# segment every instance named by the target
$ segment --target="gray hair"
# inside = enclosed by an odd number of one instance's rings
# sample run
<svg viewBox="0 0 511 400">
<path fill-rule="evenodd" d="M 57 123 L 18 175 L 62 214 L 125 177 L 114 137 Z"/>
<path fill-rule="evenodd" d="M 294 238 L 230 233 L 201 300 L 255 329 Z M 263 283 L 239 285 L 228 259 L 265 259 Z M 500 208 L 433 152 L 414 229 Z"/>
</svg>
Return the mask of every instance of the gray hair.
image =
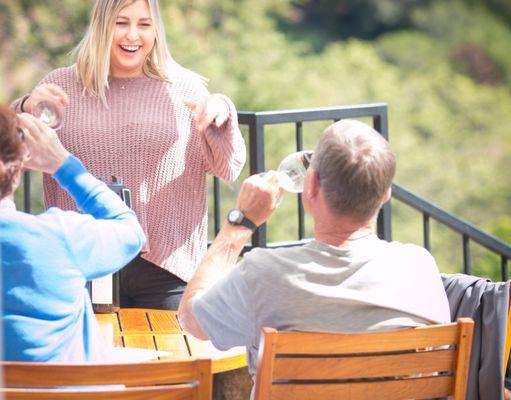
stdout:
<svg viewBox="0 0 511 400">
<path fill-rule="evenodd" d="M 331 125 L 325 130 L 312 158 L 311 165 L 318 173 L 319 183 L 328 204 L 333 212 L 344 215 L 348 214 L 359 219 L 365 220 L 374 217 L 380 206 L 387 191 L 390 187 L 395 173 L 395 157 L 387 141 L 375 130 L 368 125 L 359 121 L 351 120 L 342 120 Z"/>
</svg>

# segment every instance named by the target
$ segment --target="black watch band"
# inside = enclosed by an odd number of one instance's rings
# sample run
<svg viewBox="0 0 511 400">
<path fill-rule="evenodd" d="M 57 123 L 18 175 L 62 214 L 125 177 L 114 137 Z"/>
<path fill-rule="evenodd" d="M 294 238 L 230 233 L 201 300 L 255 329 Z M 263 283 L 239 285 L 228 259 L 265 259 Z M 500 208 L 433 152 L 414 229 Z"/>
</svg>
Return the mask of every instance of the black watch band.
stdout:
<svg viewBox="0 0 511 400">
<path fill-rule="evenodd" d="M 252 232 L 256 232 L 257 226 L 250 219 L 246 218 L 242 211 L 238 209 L 234 209 L 230 210 L 227 216 L 227 218 L 228 222 L 234 225 L 241 225 L 246 227 L 252 231 Z"/>
</svg>

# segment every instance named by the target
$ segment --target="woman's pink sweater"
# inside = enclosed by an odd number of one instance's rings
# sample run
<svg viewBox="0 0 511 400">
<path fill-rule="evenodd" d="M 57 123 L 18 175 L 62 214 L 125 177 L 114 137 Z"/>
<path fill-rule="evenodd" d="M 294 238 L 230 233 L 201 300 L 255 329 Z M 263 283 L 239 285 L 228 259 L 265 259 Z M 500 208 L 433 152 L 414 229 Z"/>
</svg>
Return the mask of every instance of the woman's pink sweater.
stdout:
<svg viewBox="0 0 511 400">
<path fill-rule="evenodd" d="M 147 244 L 142 251 L 144 258 L 188 282 L 206 250 L 207 238 L 207 195 L 206 174 L 213 174 L 230 182 L 237 178 L 245 162 L 246 154 L 245 144 L 238 127 L 236 109 L 228 97 L 222 96 L 230 108 L 230 119 L 220 129 L 210 126 L 203 135 L 197 131 L 195 122 L 184 102 L 204 99 L 209 94 L 203 82 L 191 72 L 185 70 L 174 76 L 171 83 L 146 77 L 126 78 L 112 78 L 106 93 L 108 109 L 97 99 L 83 94 L 83 87 L 72 66 L 55 70 L 41 81 L 58 85 L 69 95 L 70 104 L 65 110 L 62 127 L 58 132 L 61 141 L 70 152 L 80 158 L 91 173 L 108 181 L 114 176 L 122 180 L 132 192 L 132 205 L 147 236 Z M 48 207 L 55 206 L 67 210 L 74 210 L 73 200 L 46 175 L 44 181 L 45 200 Z M 19 113 L 20 100 L 13 103 Z"/>
</svg>

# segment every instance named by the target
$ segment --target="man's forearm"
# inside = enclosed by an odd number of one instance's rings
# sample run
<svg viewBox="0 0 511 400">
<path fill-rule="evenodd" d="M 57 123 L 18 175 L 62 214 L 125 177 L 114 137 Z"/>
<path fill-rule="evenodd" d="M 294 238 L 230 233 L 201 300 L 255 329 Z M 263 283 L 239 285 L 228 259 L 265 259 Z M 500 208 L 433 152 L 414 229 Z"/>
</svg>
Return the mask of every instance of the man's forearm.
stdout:
<svg viewBox="0 0 511 400">
<path fill-rule="evenodd" d="M 208 339 L 200 326 L 193 313 L 192 304 L 194 297 L 208 289 L 219 279 L 229 272 L 236 262 L 242 250 L 245 243 L 249 240 L 252 233 L 250 230 L 242 226 L 234 226 L 226 222 L 211 245 L 193 277 L 188 284 L 183 296 L 179 309 L 179 320 L 185 330 L 194 336 L 203 339 Z"/>
</svg>

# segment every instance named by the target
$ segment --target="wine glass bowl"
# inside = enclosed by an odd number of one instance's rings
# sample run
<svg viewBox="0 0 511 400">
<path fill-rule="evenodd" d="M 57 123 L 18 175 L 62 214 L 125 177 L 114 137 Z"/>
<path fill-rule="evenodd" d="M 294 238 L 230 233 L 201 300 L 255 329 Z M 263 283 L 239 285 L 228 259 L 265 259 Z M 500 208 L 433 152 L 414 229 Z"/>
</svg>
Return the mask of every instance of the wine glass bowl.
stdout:
<svg viewBox="0 0 511 400">
<path fill-rule="evenodd" d="M 61 108 L 52 102 L 47 100 L 42 100 L 37 103 L 32 110 L 32 114 L 42 122 L 52 128 L 56 130 L 60 128 L 62 121 L 63 113 Z"/>
<path fill-rule="evenodd" d="M 313 151 L 306 150 L 289 154 L 281 162 L 277 170 L 277 176 L 279 180 L 279 185 L 288 192 L 297 193 L 301 193 L 303 189 L 306 171 L 310 164 L 313 153 Z"/>
</svg>

